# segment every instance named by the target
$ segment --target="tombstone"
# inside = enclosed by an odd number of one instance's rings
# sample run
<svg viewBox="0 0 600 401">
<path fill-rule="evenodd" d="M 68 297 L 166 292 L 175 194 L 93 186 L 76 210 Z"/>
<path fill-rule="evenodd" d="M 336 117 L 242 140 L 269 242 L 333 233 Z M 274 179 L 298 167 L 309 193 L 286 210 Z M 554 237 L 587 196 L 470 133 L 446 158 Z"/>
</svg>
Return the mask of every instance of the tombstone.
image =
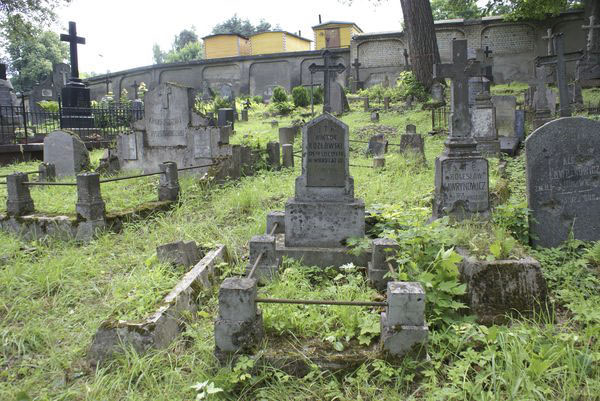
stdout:
<svg viewBox="0 0 600 401">
<path fill-rule="evenodd" d="M 496 125 L 498 137 L 500 144 L 500 150 L 511 155 L 515 154 L 515 153 L 518 148 L 520 141 L 515 132 L 516 116 L 516 97 L 509 95 L 501 95 L 497 96 L 492 96 L 491 100 L 494 106 L 496 115 Z"/>
<path fill-rule="evenodd" d="M 279 142 L 282 146 L 285 144 L 293 144 L 295 140 L 296 134 L 298 133 L 299 129 L 298 127 L 293 126 L 291 127 L 283 127 L 279 128 Z"/>
<path fill-rule="evenodd" d="M 368 96 L 367 96 L 363 98 L 363 110 L 364 112 L 368 112 L 370 109 L 370 105 Z"/>
<path fill-rule="evenodd" d="M 329 114 L 324 114 L 303 126 L 303 140 L 302 175 L 295 180 L 295 197 L 287 201 L 285 208 L 285 247 L 308 247 L 331 248 L 343 247 L 347 239 L 353 237 L 365 237 L 365 226 L 364 201 L 354 198 L 354 181 L 349 172 L 349 133 L 348 126 Z"/>
<path fill-rule="evenodd" d="M 222 109 L 218 109 L 218 115 L 217 126 L 220 127 L 225 127 L 229 125 L 230 125 L 233 130 L 234 128 L 234 109 L 230 108 L 220 108 Z"/>
<path fill-rule="evenodd" d="M 62 110 L 61 119 L 61 127 L 74 129 L 81 128 L 93 128 L 94 124 L 94 119 L 91 112 L 90 89 L 85 86 L 79 77 L 77 44 L 85 44 L 85 38 L 77 36 L 76 26 L 75 22 L 69 22 L 69 33 L 60 35 L 61 41 L 69 42 L 70 50 L 71 76 L 68 83 L 61 91 Z"/>
<path fill-rule="evenodd" d="M 390 98 L 388 97 L 384 97 L 384 110 L 387 111 L 390 109 Z"/>
<path fill-rule="evenodd" d="M 367 149 L 366 154 L 370 156 L 375 156 L 375 157 L 383 155 L 387 153 L 388 147 L 388 142 L 385 138 L 385 136 L 382 132 L 371 136 L 369 140 Z"/>
<path fill-rule="evenodd" d="M 144 101 L 145 105 L 144 118 L 133 123 L 134 133 L 120 135 L 117 139 L 117 153 L 122 170 L 140 169 L 146 172 L 155 172 L 160 164 L 167 161 L 175 162 L 179 168 L 212 164 L 215 159 L 231 159 L 231 148 L 229 144 L 229 135 L 231 135 L 231 127 L 217 127 L 209 126 L 209 120 L 194 112 L 194 89 L 170 82 L 165 82 L 145 94 Z M 189 173 L 201 175 L 209 171 L 210 166 L 188 170 Z"/>
<path fill-rule="evenodd" d="M 232 85 L 228 84 L 222 84 L 219 91 L 220 97 L 229 102 L 232 102 L 235 97 L 233 93 Z"/>
<path fill-rule="evenodd" d="M 0 63 L 0 144 L 9 144 L 15 142 L 15 128 L 22 125 L 21 118 L 18 117 L 19 105 L 13 86 L 6 76 L 6 65 Z"/>
<path fill-rule="evenodd" d="M 111 175 L 117 173 L 120 169 L 119 159 L 115 153 L 110 149 L 106 149 L 102 157 L 100 158 L 99 165 L 96 169 L 96 172 L 107 175 Z"/>
<path fill-rule="evenodd" d="M 439 82 L 434 82 L 431 88 L 431 91 L 432 101 L 437 104 L 445 104 L 445 86 Z"/>
<path fill-rule="evenodd" d="M 73 176 L 83 171 L 89 170 L 90 166 L 90 160 L 89 153 L 85 145 L 77 135 L 66 131 L 58 130 L 48 135 L 44 138 L 44 147 L 43 158 L 44 163 L 49 163 L 54 164 L 57 177 Z"/>
<path fill-rule="evenodd" d="M 470 77 L 483 75 L 482 69 L 486 68 L 479 61 L 467 60 L 467 40 L 455 40 L 451 42 L 452 48 L 452 64 L 434 64 L 434 79 L 451 78 L 451 99 L 452 109 L 449 127 L 449 136 L 445 144 L 445 149 L 443 154 L 435 159 L 435 190 L 432 215 L 433 220 L 448 215 L 461 219 L 480 214 L 485 215 L 489 213 L 489 183 L 488 162 L 476 151 L 476 143 L 472 136 L 472 126 L 470 112 L 468 104 L 468 81 Z"/>
<path fill-rule="evenodd" d="M 421 159 L 423 161 L 425 161 L 424 143 L 424 139 L 421 135 L 416 132 L 416 126 L 412 124 L 408 124 L 406 127 L 406 131 L 405 134 L 401 135 L 400 141 L 399 152 L 402 153 L 406 153 L 411 152 Z"/>
<path fill-rule="evenodd" d="M 372 111 L 370 116 L 371 122 L 379 122 L 379 120 L 380 116 L 378 111 Z"/>
<path fill-rule="evenodd" d="M 587 241 L 600 241 L 600 151 L 600 122 L 578 117 L 553 120 L 536 130 L 525 140 L 528 206 L 531 211 L 530 224 L 531 241 L 533 245 L 547 247 L 556 247 L 569 238 L 571 231 L 575 239 Z"/>
<path fill-rule="evenodd" d="M 132 118 L 134 122 L 142 119 L 144 115 L 144 102 L 139 99 L 135 99 L 131 102 Z"/>
<path fill-rule="evenodd" d="M 498 132 L 496 126 L 496 120 L 497 116 L 495 107 L 491 100 L 490 92 L 484 92 L 477 95 L 475 107 L 471 111 L 472 130 L 473 136 L 477 143 L 477 149 L 482 155 L 489 156 L 499 156 L 500 152 L 500 143 L 498 139 Z"/>
<path fill-rule="evenodd" d="M 351 111 L 349 105 L 345 92 L 343 88 L 339 83 L 335 82 L 331 82 L 330 93 L 330 101 L 331 113 L 335 115 L 340 115 L 346 112 Z"/>
<path fill-rule="evenodd" d="M 551 109 L 552 105 L 555 108 L 556 99 L 553 97 L 553 93 L 551 89 L 547 87 L 546 67 L 536 67 L 535 80 L 533 84 L 535 88 L 535 92 L 533 98 L 534 117 L 533 122 L 533 127 L 535 129 L 549 121 L 553 118 L 554 113 Z"/>
<path fill-rule="evenodd" d="M 576 108 L 574 109 L 579 109 L 583 107 L 584 100 L 583 99 L 582 89 L 581 85 L 579 81 L 576 81 L 570 84 L 569 85 L 569 96 L 571 104 Z"/>
<path fill-rule="evenodd" d="M 203 81 L 201 87 L 202 94 L 200 99 L 204 102 L 209 102 L 213 100 L 214 98 L 214 93 L 210 87 L 207 81 Z"/>
</svg>

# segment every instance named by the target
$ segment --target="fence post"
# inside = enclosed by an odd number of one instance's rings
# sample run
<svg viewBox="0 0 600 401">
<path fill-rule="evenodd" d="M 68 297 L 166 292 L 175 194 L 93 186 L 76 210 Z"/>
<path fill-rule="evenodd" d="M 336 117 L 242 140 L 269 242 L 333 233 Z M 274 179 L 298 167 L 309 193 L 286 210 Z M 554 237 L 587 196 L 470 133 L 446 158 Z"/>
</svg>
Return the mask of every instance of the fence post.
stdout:
<svg viewBox="0 0 600 401">
<path fill-rule="evenodd" d="M 177 164 L 174 162 L 164 162 L 158 165 L 162 173 L 159 177 L 159 185 L 158 192 L 159 201 L 176 201 L 179 197 L 180 188 L 178 179 L 178 175 Z"/>
<path fill-rule="evenodd" d="M 82 220 L 77 227 L 76 239 L 84 241 L 88 241 L 92 239 L 98 230 L 102 229 L 106 226 L 105 213 L 105 204 L 101 197 L 100 186 L 100 178 L 99 173 L 83 173 L 77 175 L 77 191 L 78 199 L 76 205 L 76 211 L 78 219 Z"/>
<path fill-rule="evenodd" d="M 63 126 L 62 121 L 63 123 L 62 114 L 62 101 L 60 95 L 58 98 L 59 117 L 59 128 L 62 129 L 63 129 Z"/>
<path fill-rule="evenodd" d="M 33 213 L 34 211 L 34 203 L 31 197 L 29 187 L 23 183 L 28 181 L 28 175 L 25 173 L 15 173 L 9 175 L 6 177 L 7 187 L 7 214 L 13 216 L 18 216 Z"/>
<path fill-rule="evenodd" d="M 25 141 L 26 145 L 28 142 L 28 138 L 27 140 L 28 135 L 27 126 L 27 115 L 25 105 L 25 98 L 22 94 L 21 99 L 21 103 L 23 118 L 24 129 L 25 137 Z"/>
</svg>

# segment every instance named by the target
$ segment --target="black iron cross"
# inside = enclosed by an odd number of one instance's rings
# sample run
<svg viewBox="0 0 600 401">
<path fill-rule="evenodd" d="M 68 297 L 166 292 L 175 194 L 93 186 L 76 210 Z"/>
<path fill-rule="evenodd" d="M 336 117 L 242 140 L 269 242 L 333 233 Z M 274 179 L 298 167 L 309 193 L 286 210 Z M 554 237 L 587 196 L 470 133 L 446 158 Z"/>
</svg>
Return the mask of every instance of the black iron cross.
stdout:
<svg viewBox="0 0 600 401">
<path fill-rule="evenodd" d="M 141 86 L 137 83 L 136 79 L 131 87 L 134 89 L 134 99 L 138 100 L 138 88 Z"/>
<path fill-rule="evenodd" d="M 467 50 L 467 40 L 452 40 L 452 64 L 434 64 L 434 79 L 448 78 L 452 80 L 451 87 L 451 97 L 452 109 L 450 133 L 450 137 L 469 137 L 471 134 L 471 120 L 469 108 L 468 82 L 469 78 L 483 76 L 485 68 L 479 60 L 468 59 Z"/>
<path fill-rule="evenodd" d="M 312 75 L 316 72 L 324 72 L 324 101 L 323 112 L 331 112 L 330 99 L 330 79 L 336 74 L 341 73 L 347 68 L 342 64 L 340 63 L 336 65 L 332 65 L 332 56 L 330 51 L 326 50 L 322 53 L 324 61 L 324 65 L 318 65 L 314 63 L 309 66 L 309 70 Z"/>
<path fill-rule="evenodd" d="M 251 104 L 250 99 L 246 99 L 245 103 L 244 104 L 244 109 L 248 110 L 249 109 L 251 108 Z"/>
<path fill-rule="evenodd" d="M 110 80 L 108 75 L 107 74 L 105 78 L 106 92 L 107 96 L 109 92 L 109 88 L 111 82 L 112 84 L 112 81 Z"/>
<path fill-rule="evenodd" d="M 557 85 L 559 90 L 560 106 L 560 117 L 571 117 L 571 111 L 567 78 L 566 63 L 580 60 L 582 56 L 582 52 L 580 51 L 567 53 L 564 52 L 564 37 L 562 33 L 560 33 L 553 36 L 553 49 L 555 55 L 539 57 L 536 58 L 536 66 L 555 66 Z"/>
<path fill-rule="evenodd" d="M 85 38 L 77 36 L 76 27 L 76 23 L 71 21 L 69 24 L 69 34 L 60 34 L 60 40 L 65 42 L 69 42 L 70 46 L 70 53 L 71 75 L 71 81 L 75 82 L 80 81 L 79 78 L 78 60 L 77 47 L 78 44 L 85 44 Z"/>
<path fill-rule="evenodd" d="M 362 64 L 360 63 L 358 58 L 355 58 L 354 62 L 351 66 L 355 68 L 355 82 L 359 83 L 359 68 Z"/>
</svg>

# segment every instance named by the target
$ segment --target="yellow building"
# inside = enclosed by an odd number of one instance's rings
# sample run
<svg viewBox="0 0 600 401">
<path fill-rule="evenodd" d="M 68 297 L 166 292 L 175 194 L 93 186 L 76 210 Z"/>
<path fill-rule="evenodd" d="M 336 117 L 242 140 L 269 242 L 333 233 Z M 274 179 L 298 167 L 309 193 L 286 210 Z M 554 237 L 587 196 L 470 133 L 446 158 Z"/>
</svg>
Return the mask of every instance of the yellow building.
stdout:
<svg viewBox="0 0 600 401">
<path fill-rule="evenodd" d="M 271 31 L 254 34 L 250 38 L 252 55 L 276 53 L 302 51 L 306 51 L 311 50 L 311 40 L 303 38 L 295 34 L 284 31 Z"/>
<path fill-rule="evenodd" d="M 205 59 L 223 58 L 228 57 L 247 56 L 251 54 L 251 50 L 250 39 L 244 36 L 237 34 L 216 34 L 204 37 L 204 51 Z"/>
<path fill-rule="evenodd" d="M 352 36 L 363 32 L 355 23 L 351 22 L 334 21 L 331 21 L 314 26 L 313 27 L 316 47 L 315 50 L 320 50 L 328 48 L 337 48 L 350 47 L 351 40 Z"/>
</svg>

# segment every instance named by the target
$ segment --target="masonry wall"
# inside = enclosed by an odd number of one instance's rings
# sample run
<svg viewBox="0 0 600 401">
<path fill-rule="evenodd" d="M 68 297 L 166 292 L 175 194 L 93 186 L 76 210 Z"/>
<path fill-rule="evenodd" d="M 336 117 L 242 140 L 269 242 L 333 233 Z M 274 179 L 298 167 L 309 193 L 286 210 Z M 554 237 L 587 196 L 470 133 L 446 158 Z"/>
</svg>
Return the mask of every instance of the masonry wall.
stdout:
<svg viewBox="0 0 600 401">
<path fill-rule="evenodd" d="M 166 81 L 173 81 L 199 89 L 205 81 L 216 93 L 223 83 L 231 83 L 236 94 L 267 95 L 274 86 L 281 85 L 289 91 L 296 86 L 310 84 L 309 64 L 322 62 L 321 51 L 303 51 L 205 60 L 184 63 L 148 66 L 110 74 L 114 93 L 119 93 L 125 88 L 133 96 L 132 86 L 134 81 L 143 82 L 151 89 Z M 494 59 L 494 78 L 496 83 L 513 82 L 527 82 L 533 78 L 535 56 L 547 55 L 547 42 L 542 39 L 548 28 L 564 33 L 567 52 L 582 49 L 585 45 L 585 34 L 581 27 L 584 23 L 583 12 L 570 12 L 557 17 L 537 22 L 505 22 L 500 18 L 494 17 L 473 21 L 436 22 L 436 31 L 442 62 L 451 62 L 450 47 L 452 39 L 466 38 L 470 48 L 492 48 Z M 350 75 L 354 78 L 355 72 L 351 65 L 356 57 L 361 64 L 359 74 L 366 87 L 384 82 L 386 75 L 389 82 L 393 83 L 398 74 L 406 68 L 403 52 L 407 47 L 402 31 L 387 33 L 354 35 L 350 48 L 330 49 L 338 59 L 335 63 L 342 62 L 348 69 L 337 78 L 341 85 L 348 85 Z M 98 76 L 88 80 L 92 93 L 92 98 L 97 99 L 105 95 L 104 76 Z M 314 75 L 314 83 L 321 83 L 323 73 Z M 567 70 L 573 76 L 575 65 L 570 63 Z"/>
</svg>

